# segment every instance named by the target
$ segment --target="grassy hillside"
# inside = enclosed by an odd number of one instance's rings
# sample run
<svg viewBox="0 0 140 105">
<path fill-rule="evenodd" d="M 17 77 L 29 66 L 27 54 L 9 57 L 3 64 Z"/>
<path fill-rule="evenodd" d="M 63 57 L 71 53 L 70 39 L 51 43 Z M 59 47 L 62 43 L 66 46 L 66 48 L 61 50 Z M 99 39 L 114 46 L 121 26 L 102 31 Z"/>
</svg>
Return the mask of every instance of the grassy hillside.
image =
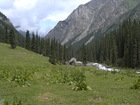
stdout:
<svg viewBox="0 0 140 105">
<path fill-rule="evenodd" d="M 139 105 L 140 101 L 140 89 L 131 89 L 139 77 L 139 74 L 132 73 L 128 72 L 114 72 L 100 71 L 93 67 L 76 67 L 56 65 L 55 67 L 48 62 L 48 58 L 42 56 L 26 50 L 22 48 L 18 47 L 14 50 L 9 47 L 10 45 L 0 43 L 0 105 L 3 105 L 4 102 L 10 105 L 16 105 L 12 103 L 20 104 L 17 103 L 22 103 L 22 105 Z M 81 80 L 82 85 L 86 85 L 90 86 L 93 90 L 82 90 L 76 91 L 77 87 L 85 88 L 76 84 Z"/>
<path fill-rule="evenodd" d="M 0 43 L 0 55 L 1 65 L 17 66 L 23 67 L 32 66 L 45 66 L 45 67 L 49 65 L 48 58 L 41 56 L 43 55 L 36 54 L 27 50 L 23 49 L 25 48 L 17 47 L 15 50 L 10 48 L 10 45 L 6 44 Z"/>
</svg>

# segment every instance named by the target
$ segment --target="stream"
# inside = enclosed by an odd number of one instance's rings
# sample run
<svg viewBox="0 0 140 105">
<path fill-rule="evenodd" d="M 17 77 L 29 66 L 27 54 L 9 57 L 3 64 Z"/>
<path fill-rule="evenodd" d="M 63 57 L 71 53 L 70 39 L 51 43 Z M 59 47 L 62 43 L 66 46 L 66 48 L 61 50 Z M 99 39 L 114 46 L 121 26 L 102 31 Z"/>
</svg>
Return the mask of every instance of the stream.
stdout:
<svg viewBox="0 0 140 105">
<path fill-rule="evenodd" d="M 111 68 L 98 63 L 90 63 L 86 65 L 89 66 L 94 66 L 98 68 L 100 70 L 111 71 L 115 71 L 120 72 L 118 71 L 123 71 L 123 70 Z M 140 74 L 140 71 L 137 71 L 135 72 Z"/>
</svg>

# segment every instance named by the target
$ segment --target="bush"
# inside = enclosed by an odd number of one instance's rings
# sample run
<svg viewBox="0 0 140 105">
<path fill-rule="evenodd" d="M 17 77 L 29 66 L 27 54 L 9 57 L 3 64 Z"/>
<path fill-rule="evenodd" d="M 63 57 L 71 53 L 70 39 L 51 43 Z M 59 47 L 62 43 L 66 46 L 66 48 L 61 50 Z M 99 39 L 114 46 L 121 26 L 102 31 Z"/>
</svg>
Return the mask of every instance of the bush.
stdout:
<svg viewBox="0 0 140 105">
<path fill-rule="evenodd" d="M 85 73 L 84 70 L 77 70 L 73 69 L 69 70 L 62 69 L 60 70 L 55 69 L 51 70 L 50 74 L 46 75 L 45 79 L 46 77 L 48 81 L 53 84 L 59 84 L 57 83 L 62 84 L 66 84 L 73 85 L 73 88 L 71 89 L 76 90 L 90 90 L 92 89 L 88 86 L 87 85 L 85 82 L 86 80 L 86 76 L 83 74 Z"/>
<path fill-rule="evenodd" d="M 30 83 L 29 85 L 28 80 L 30 80 L 30 77 L 31 73 L 27 72 L 28 71 L 24 72 L 14 71 L 11 81 L 13 81 L 16 85 L 21 86 L 30 86 Z"/>
<path fill-rule="evenodd" d="M 134 81 L 133 87 L 132 85 L 131 89 L 140 89 L 140 78 L 135 82 Z"/>
<path fill-rule="evenodd" d="M 86 76 L 84 75 L 84 71 L 76 70 L 78 71 L 73 71 L 72 76 L 71 74 L 72 78 L 72 82 L 74 83 L 74 87 L 72 89 L 77 91 L 78 90 L 93 90 L 85 83 L 86 79 Z"/>
<path fill-rule="evenodd" d="M 72 89 L 77 91 L 78 90 L 87 90 L 87 84 L 83 82 L 75 84 L 73 88 Z"/>
</svg>

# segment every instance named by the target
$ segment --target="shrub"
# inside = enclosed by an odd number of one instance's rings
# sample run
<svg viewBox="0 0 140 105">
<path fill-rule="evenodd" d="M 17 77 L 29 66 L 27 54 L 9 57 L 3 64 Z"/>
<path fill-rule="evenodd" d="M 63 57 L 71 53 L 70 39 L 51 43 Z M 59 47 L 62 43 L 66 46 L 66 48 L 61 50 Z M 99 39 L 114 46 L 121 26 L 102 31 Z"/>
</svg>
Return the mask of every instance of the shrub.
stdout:
<svg viewBox="0 0 140 105">
<path fill-rule="evenodd" d="M 131 89 L 140 89 L 140 78 L 135 82 L 134 81 L 133 87 L 132 85 Z"/>
<path fill-rule="evenodd" d="M 71 74 L 72 78 L 72 82 L 74 83 L 74 87 L 72 89 L 77 91 L 78 90 L 93 90 L 85 83 L 86 79 L 86 76 L 84 75 L 84 71 L 76 70 L 78 71 L 73 71 L 72 76 Z"/>
<path fill-rule="evenodd" d="M 79 82 L 81 83 L 76 83 L 72 89 L 75 90 L 87 90 L 87 84 L 83 82 Z"/>
<path fill-rule="evenodd" d="M 86 76 L 84 74 L 84 70 L 74 70 L 76 69 L 66 70 L 62 69 L 60 70 L 55 69 L 51 70 L 50 74 L 47 74 L 45 78 L 47 78 L 48 81 L 53 84 L 59 84 L 57 83 L 62 84 L 66 84 L 73 85 L 73 88 L 71 89 L 76 90 L 90 90 L 92 89 L 88 86 L 87 85 L 85 82 L 86 80 Z"/>
<path fill-rule="evenodd" d="M 26 71 L 27 72 L 24 72 L 14 71 L 11 81 L 13 81 L 16 85 L 21 86 L 30 86 L 30 83 L 29 85 L 28 80 L 30 80 L 30 76 L 31 74 Z"/>
</svg>

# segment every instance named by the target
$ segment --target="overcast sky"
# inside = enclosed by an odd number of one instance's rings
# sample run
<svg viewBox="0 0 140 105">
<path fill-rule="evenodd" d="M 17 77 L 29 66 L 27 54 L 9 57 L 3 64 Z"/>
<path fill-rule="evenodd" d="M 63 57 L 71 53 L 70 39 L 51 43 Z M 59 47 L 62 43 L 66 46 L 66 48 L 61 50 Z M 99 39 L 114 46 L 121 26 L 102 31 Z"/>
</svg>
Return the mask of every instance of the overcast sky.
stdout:
<svg viewBox="0 0 140 105">
<path fill-rule="evenodd" d="M 0 11 L 6 15 L 12 22 L 14 25 L 15 26 L 21 26 L 20 29 L 25 30 L 35 31 L 39 31 L 39 33 L 45 34 L 57 24 L 57 22 L 62 20 L 66 19 L 71 12 L 79 6 L 79 5 L 84 4 L 90 1 L 91 0 L 0 0 Z"/>
</svg>

